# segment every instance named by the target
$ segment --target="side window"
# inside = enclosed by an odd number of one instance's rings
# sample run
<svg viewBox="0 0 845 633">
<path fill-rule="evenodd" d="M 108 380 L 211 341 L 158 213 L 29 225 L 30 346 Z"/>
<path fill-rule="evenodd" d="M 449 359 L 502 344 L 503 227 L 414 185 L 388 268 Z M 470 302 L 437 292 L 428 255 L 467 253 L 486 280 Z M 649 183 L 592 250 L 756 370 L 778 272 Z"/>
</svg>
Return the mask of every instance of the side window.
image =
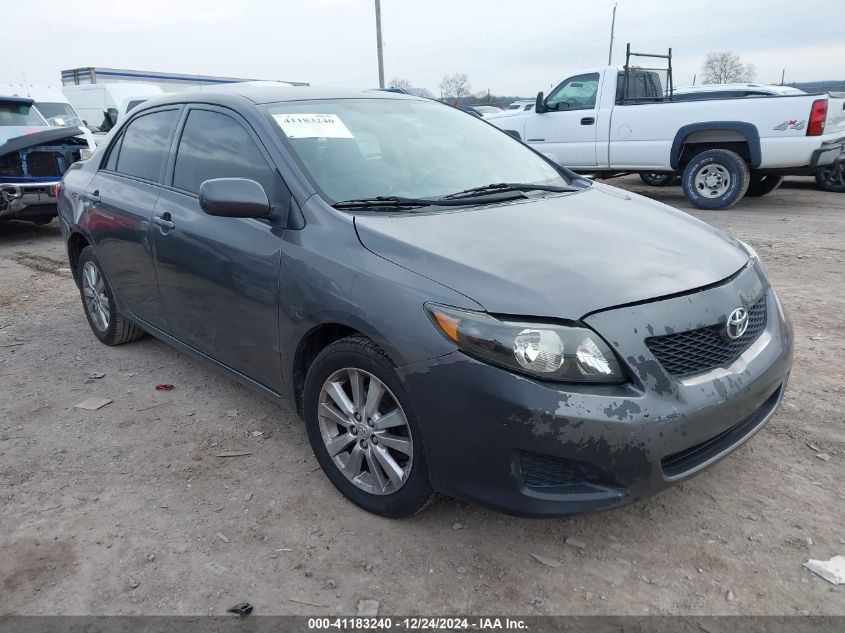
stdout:
<svg viewBox="0 0 845 633">
<path fill-rule="evenodd" d="M 562 82 L 546 99 L 547 110 L 555 111 L 595 109 L 599 78 L 598 72 L 588 74 L 571 77 Z"/>
<path fill-rule="evenodd" d="M 109 171 L 115 171 L 120 150 L 120 146 L 124 137 L 122 134 L 115 139 L 110 148 L 108 158 L 102 168 Z"/>
<path fill-rule="evenodd" d="M 158 182 L 162 165 L 169 150 L 172 132 L 179 115 L 179 110 L 167 110 L 144 115 L 130 122 L 122 135 L 122 140 L 115 170 L 119 173 Z"/>
<path fill-rule="evenodd" d="M 273 198 L 275 176 L 253 140 L 243 127 L 234 119 L 221 113 L 204 110 L 191 110 L 185 124 L 177 152 L 173 181 L 173 187 L 198 194 L 201 183 L 208 179 L 240 177 L 255 180 L 263 186 L 269 198 Z"/>
</svg>

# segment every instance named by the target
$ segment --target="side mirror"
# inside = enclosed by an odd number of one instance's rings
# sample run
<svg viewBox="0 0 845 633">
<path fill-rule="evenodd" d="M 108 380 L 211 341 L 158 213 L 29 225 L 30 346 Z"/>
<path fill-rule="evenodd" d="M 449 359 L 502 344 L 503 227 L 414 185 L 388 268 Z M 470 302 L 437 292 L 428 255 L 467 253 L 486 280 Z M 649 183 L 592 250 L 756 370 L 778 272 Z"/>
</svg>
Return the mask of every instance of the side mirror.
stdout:
<svg viewBox="0 0 845 633">
<path fill-rule="evenodd" d="M 270 215 L 270 205 L 266 192 L 260 184 L 253 180 L 241 178 L 219 178 L 204 181 L 200 186 L 199 197 L 200 206 L 205 213 L 209 215 L 223 217 L 254 218 L 264 218 Z"/>
<path fill-rule="evenodd" d="M 541 90 L 536 96 L 535 107 L 535 112 L 542 113 L 546 112 L 545 104 L 544 99 L 544 94 Z"/>
</svg>

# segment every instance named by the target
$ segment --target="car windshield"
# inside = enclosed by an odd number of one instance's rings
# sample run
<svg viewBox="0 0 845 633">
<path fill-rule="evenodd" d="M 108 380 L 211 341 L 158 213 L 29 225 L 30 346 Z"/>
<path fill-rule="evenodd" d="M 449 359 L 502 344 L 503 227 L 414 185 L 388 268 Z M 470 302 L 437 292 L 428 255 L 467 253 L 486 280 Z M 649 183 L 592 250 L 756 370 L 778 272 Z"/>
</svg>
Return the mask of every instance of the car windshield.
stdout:
<svg viewBox="0 0 845 633">
<path fill-rule="evenodd" d="M 436 198 L 475 187 L 504 182 L 565 186 L 569 184 L 554 167 L 512 137 L 476 117 L 449 106 L 430 101 L 380 98 L 300 101 L 270 104 L 264 107 L 276 122 L 311 179 L 328 202 L 385 196 L 398 196 L 412 198 Z"/>
<path fill-rule="evenodd" d="M 14 102 L 0 102 L 0 126 L 45 126 L 45 122 L 39 115 L 37 111 L 30 104 Z"/>
<path fill-rule="evenodd" d="M 37 102 L 36 107 L 49 124 L 53 126 L 83 126 L 81 119 L 76 114 L 70 104 L 59 102 Z"/>
</svg>

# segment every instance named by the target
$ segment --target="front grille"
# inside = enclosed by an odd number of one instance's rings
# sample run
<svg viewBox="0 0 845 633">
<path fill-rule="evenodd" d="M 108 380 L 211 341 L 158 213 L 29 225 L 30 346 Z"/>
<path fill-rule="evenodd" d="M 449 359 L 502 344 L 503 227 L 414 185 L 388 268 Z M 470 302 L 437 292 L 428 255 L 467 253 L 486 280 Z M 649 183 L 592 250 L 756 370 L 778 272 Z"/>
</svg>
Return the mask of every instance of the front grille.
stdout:
<svg viewBox="0 0 845 633">
<path fill-rule="evenodd" d="M 519 456 L 523 480 L 526 486 L 533 488 L 546 488 L 565 485 L 584 483 L 587 478 L 581 467 L 575 462 L 559 457 L 530 452 L 520 451 Z"/>
<path fill-rule="evenodd" d="M 767 416 L 771 413 L 778 403 L 783 388 L 782 384 L 752 414 L 724 431 L 700 443 L 679 452 L 667 456 L 660 461 L 665 476 L 669 478 L 677 478 L 689 472 L 740 441 L 746 436 Z"/>
<path fill-rule="evenodd" d="M 679 377 L 710 370 L 716 367 L 728 365 L 741 355 L 763 330 L 766 324 L 766 298 L 765 295 L 748 309 L 749 320 L 746 332 L 737 340 L 724 340 L 717 325 L 668 335 L 647 338 L 645 342 L 650 350 L 668 373 Z"/>
</svg>

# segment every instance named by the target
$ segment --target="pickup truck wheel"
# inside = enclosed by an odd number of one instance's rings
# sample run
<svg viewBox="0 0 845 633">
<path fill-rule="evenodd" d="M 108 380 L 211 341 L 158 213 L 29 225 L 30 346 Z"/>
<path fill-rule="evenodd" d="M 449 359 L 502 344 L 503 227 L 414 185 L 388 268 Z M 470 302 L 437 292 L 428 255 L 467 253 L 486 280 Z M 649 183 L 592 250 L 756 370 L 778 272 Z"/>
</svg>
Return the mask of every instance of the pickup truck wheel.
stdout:
<svg viewBox="0 0 845 633">
<path fill-rule="evenodd" d="M 819 170 L 815 175 L 816 180 L 820 188 L 826 191 L 837 192 L 845 192 L 845 164 L 839 162 L 834 165 L 827 166 Z"/>
<path fill-rule="evenodd" d="M 733 151 L 721 149 L 713 149 L 704 151 L 694 156 L 684 170 L 682 181 L 683 191 L 688 200 L 699 209 L 714 210 L 728 209 L 736 204 L 745 194 L 750 182 L 750 174 L 749 169 L 743 158 Z"/>
<path fill-rule="evenodd" d="M 669 185 L 674 180 L 675 174 L 671 173 L 651 172 L 641 172 L 639 176 L 643 183 L 650 186 L 661 187 Z"/>
<path fill-rule="evenodd" d="M 748 188 L 745 195 L 751 197 L 760 197 L 776 189 L 781 183 L 784 177 L 761 174 L 752 174 Z"/>
<path fill-rule="evenodd" d="M 146 334 L 143 330 L 126 319 L 117 308 L 112 291 L 102 271 L 102 267 L 92 247 L 88 246 L 81 251 L 78 261 L 77 270 L 82 301 L 86 317 L 93 333 L 102 343 L 112 346 L 136 340 Z"/>
<path fill-rule="evenodd" d="M 365 510 L 391 518 L 407 517 L 423 509 L 435 496 L 429 484 L 426 460 L 418 425 L 408 396 L 395 371 L 393 361 L 371 340 L 359 334 L 338 340 L 321 351 L 308 370 L 303 391 L 303 400 L 306 428 L 314 454 L 328 479 L 347 498 Z"/>
</svg>

